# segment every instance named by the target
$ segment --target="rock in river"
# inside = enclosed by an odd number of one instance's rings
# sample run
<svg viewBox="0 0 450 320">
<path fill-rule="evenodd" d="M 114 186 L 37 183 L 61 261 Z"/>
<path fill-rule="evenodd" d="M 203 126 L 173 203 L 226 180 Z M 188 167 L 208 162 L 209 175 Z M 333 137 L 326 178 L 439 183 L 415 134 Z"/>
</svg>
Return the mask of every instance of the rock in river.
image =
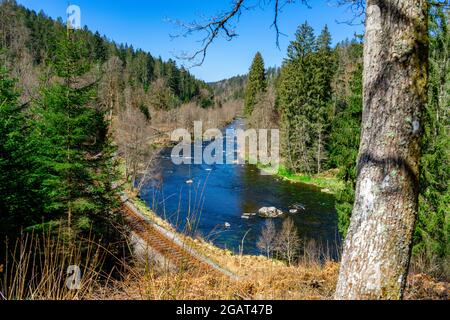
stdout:
<svg viewBox="0 0 450 320">
<path fill-rule="evenodd" d="M 276 218 L 284 214 L 283 213 L 281 210 L 280 210 L 274 207 L 264 207 L 260 209 L 259 209 L 258 213 L 260 217 L 267 218 Z"/>
<path fill-rule="evenodd" d="M 243 213 L 241 217 L 243 219 L 250 219 L 248 218 L 258 215 L 255 213 Z"/>
<path fill-rule="evenodd" d="M 305 205 L 298 203 L 295 204 L 291 206 L 293 207 L 291 208 L 299 210 L 305 210 L 305 208 L 306 210 Z"/>
</svg>

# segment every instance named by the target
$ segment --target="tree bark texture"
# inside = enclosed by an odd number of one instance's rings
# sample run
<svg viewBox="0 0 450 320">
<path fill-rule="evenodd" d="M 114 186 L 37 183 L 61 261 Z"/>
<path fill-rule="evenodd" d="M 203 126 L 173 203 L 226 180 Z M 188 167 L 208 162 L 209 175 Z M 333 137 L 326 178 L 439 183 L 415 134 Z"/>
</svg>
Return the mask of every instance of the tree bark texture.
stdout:
<svg viewBox="0 0 450 320">
<path fill-rule="evenodd" d="M 366 24 L 364 54 L 364 92 L 362 134 L 357 168 L 358 172 L 354 207 L 344 248 L 335 299 L 401 299 L 409 266 L 413 231 L 417 213 L 421 123 L 421 115 L 427 100 L 428 56 L 428 6 L 426 0 L 368 0 L 366 7 Z"/>
</svg>

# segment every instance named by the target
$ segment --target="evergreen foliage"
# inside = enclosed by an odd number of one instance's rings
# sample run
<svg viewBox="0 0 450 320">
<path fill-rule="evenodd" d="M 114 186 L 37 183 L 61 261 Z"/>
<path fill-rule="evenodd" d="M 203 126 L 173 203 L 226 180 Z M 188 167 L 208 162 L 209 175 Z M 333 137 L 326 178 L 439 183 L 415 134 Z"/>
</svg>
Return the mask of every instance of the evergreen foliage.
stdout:
<svg viewBox="0 0 450 320">
<path fill-rule="evenodd" d="M 55 73 L 62 80 L 57 83 L 41 89 L 40 96 L 32 108 L 34 129 L 33 137 L 37 148 L 35 156 L 40 165 L 39 173 L 45 196 L 44 211 L 48 219 L 62 219 L 67 222 L 68 230 L 85 231 L 102 226 L 101 222 L 110 217 L 115 204 L 112 183 L 118 179 L 113 158 L 114 149 L 108 135 L 108 124 L 105 120 L 105 116 L 96 103 L 96 82 L 84 84 L 82 78 L 91 68 L 85 43 L 78 32 L 67 31 L 69 33 L 60 35 L 54 65 Z"/>
<path fill-rule="evenodd" d="M 120 111 L 130 107 L 139 110 L 148 122 L 160 110 L 175 109 L 183 103 L 194 101 L 204 109 L 214 105 L 214 94 L 224 97 L 224 101 L 234 99 L 244 99 L 246 117 L 255 113 L 261 95 L 267 95 L 274 86 L 276 95 L 268 107 L 272 115 L 274 106 L 278 114 L 274 118 L 281 130 L 282 159 L 290 173 L 316 174 L 326 169 L 338 168 L 338 175 L 346 186 L 335 195 L 340 233 L 345 236 L 349 223 L 355 195 L 356 165 L 360 141 L 363 93 L 362 72 L 363 45 L 358 39 L 342 42 L 333 49 L 331 35 L 326 25 L 317 38 L 312 27 L 306 22 L 298 27 L 281 69 L 273 68 L 266 69 L 260 52 L 255 55 L 248 75 L 239 76 L 210 85 L 198 80 L 172 60 L 166 62 L 132 46 L 114 43 L 98 33 L 92 33 L 87 29 L 68 31 L 61 20 L 54 21 L 43 13 L 28 10 L 12 1 L 0 1 L 0 45 L 3 49 L 0 72 L 0 173 L 0 234 L 15 235 L 21 230 L 39 230 L 62 223 L 72 236 L 91 231 L 103 236 L 108 234 L 107 221 L 115 219 L 116 193 L 112 183 L 118 179 L 114 145 L 111 140 L 106 112 Z M 448 8 L 431 7 L 430 21 L 429 100 L 421 123 L 423 131 L 420 183 L 419 214 L 414 236 L 414 254 L 424 256 L 430 264 L 439 264 L 440 274 L 448 273 L 450 210 L 449 180 L 450 176 L 450 139 L 448 134 L 450 97 L 450 37 Z M 20 62 L 39 71 L 42 78 L 37 94 L 28 94 L 29 103 L 22 104 L 16 81 L 11 79 L 12 71 Z M 109 96 L 100 102 L 100 94 Z M 152 98 L 138 100 L 139 95 Z M 100 93 L 99 82 L 103 85 Z"/>
<path fill-rule="evenodd" d="M 412 253 L 423 255 L 430 266 L 439 265 L 438 273 L 450 274 L 448 266 L 449 259 L 450 199 L 449 185 L 450 177 L 450 140 L 448 130 L 449 126 L 450 90 L 449 76 L 450 72 L 450 33 L 448 29 L 450 16 L 448 11 L 445 11 L 441 8 L 433 8 L 430 15 L 430 38 L 431 46 L 429 64 L 429 99 L 422 122 L 424 131 L 422 143 L 422 152 L 420 176 L 419 213 L 414 236 L 415 245 Z"/>
<path fill-rule="evenodd" d="M 254 108 L 257 101 L 258 95 L 262 93 L 266 90 L 267 84 L 266 77 L 266 73 L 263 59 L 261 53 L 257 52 L 254 58 L 249 72 L 247 84 L 245 94 L 245 107 L 244 112 L 246 116 L 250 116 L 252 113 Z"/>
<path fill-rule="evenodd" d="M 356 181 L 356 164 L 358 153 L 360 140 L 362 115 L 362 65 L 360 62 L 353 73 L 350 86 L 350 95 L 342 103 L 341 108 L 335 116 L 333 121 L 328 149 L 330 150 L 330 160 L 331 166 L 339 168 L 339 176 L 344 181 L 345 185 L 344 189 L 338 192 L 336 196 L 336 208 L 338 215 L 338 227 L 340 232 L 345 236 L 349 225 L 354 201 L 354 192 Z"/>
<path fill-rule="evenodd" d="M 325 155 L 328 126 L 332 97 L 331 84 L 334 72 L 334 54 L 331 48 L 331 36 L 326 26 L 319 37 L 315 37 L 313 28 L 306 22 L 300 25 L 296 33 L 296 39 L 288 46 L 288 57 L 284 63 L 277 84 L 277 109 L 281 115 L 282 144 L 283 155 L 286 160 L 288 169 L 294 172 L 309 173 L 320 172 Z"/>
<path fill-rule="evenodd" d="M 8 77 L 6 69 L 2 66 L 0 69 L 0 171 L 2 174 L 0 181 L 0 234 L 13 235 L 19 231 L 21 227 L 39 222 L 42 205 L 42 199 L 40 193 L 40 185 L 39 180 L 35 173 L 37 166 L 34 160 L 34 154 L 36 149 L 29 137 L 30 133 L 30 128 L 23 111 L 25 106 L 18 105 L 18 94 L 14 87 L 16 83 Z"/>
</svg>

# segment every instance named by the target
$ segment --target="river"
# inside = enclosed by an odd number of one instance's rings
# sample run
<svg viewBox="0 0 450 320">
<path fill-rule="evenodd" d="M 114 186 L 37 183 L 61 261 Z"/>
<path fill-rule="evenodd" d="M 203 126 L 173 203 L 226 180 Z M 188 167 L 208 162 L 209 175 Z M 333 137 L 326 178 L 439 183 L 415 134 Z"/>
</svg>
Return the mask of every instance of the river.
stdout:
<svg viewBox="0 0 450 320">
<path fill-rule="evenodd" d="M 282 220 L 289 216 L 294 220 L 300 237 L 304 243 L 312 239 L 335 258 L 340 241 L 340 237 L 337 230 L 337 216 L 334 206 L 334 197 L 313 186 L 299 183 L 291 183 L 275 176 L 263 175 L 255 165 L 246 164 L 242 165 L 236 164 L 196 165 L 192 164 L 176 165 L 171 160 L 171 148 L 166 148 L 161 152 L 155 168 L 158 175 L 145 184 L 141 191 L 141 197 L 156 213 L 170 222 L 180 231 L 190 230 L 193 234 L 199 234 L 219 247 L 228 249 L 239 253 L 243 242 L 242 250 L 244 254 L 260 254 L 256 244 L 266 220 L 256 216 L 249 219 L 240 218 L 243 213 L 257 212 L 261 207 L 273 206 L 287 212 L 283 217 L 274 219 L 277 228 L 281 228 Z M 294 214 L 287 213 L 293 204 L 300 204 L 305 208 Z M 225 129 L 231 129 L 244 126 L 241 120 L 237 120 Z"/>
</svg>

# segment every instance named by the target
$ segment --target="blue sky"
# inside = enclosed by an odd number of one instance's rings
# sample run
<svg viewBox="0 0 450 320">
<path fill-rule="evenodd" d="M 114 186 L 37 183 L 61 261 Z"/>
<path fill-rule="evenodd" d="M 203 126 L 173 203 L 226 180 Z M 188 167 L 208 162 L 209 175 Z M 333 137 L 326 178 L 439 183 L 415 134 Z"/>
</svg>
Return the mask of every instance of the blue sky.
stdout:
<svg viewBox="0 0 450 320">
<path fill-rule="evenodd" d="M 271 26 L 273 19 L 273 5 L 246 11 L 242 15 L 236 29 L 239 36 L 230 42 L 220 38 L 211 46 L 203 66 L 190 69 L 195 76 L 206 81 L 216 81 L 247 72 L 254 54 L 260 50 L 265 60 L 266 66 L 280 66 L 286 54 L 286 49 L 293 36 L 298 25 L 306 20 L 313 26 L 318 34 L 326 23 L 332 34 L 334 43 L 353 37 L 354 33 L 362 33 L 363 25 L 352 25 L 342 22 L 351 20 L 354 15 L 348 8 L 336 6 L 336 0 L 309 0 L 311 9 L 299 3 L 286 6 L 280 17 L 280 30 L 287 35 L 280 38 L 280 50 L 276 47 L 275 32 Z M 82 23 L 94 31 L 98 31 L 118 43 L 127 43 L 147 51 L 166 60 L 170 58 L 175 59 L 184 52 L 193 53 L 201 46 L 198 42 L 202 37 L 199 33 L 186 38 L 182 37 L 173 39 L 170 35 L 180 34 L 180 30 L 170 20 L 180 20 L 188 22 L 201 19 L 202 16 L 211 16 L 230 7 L 231 0 L 75 0 L 69 3 L 80 6 Z M 52 18 L 65 17 L 68 0 L 18 0 L 18 3 L 36 11 L 42 10 Z M 181 60 L 179 64 L 187 63 Z"/>
</svg>

